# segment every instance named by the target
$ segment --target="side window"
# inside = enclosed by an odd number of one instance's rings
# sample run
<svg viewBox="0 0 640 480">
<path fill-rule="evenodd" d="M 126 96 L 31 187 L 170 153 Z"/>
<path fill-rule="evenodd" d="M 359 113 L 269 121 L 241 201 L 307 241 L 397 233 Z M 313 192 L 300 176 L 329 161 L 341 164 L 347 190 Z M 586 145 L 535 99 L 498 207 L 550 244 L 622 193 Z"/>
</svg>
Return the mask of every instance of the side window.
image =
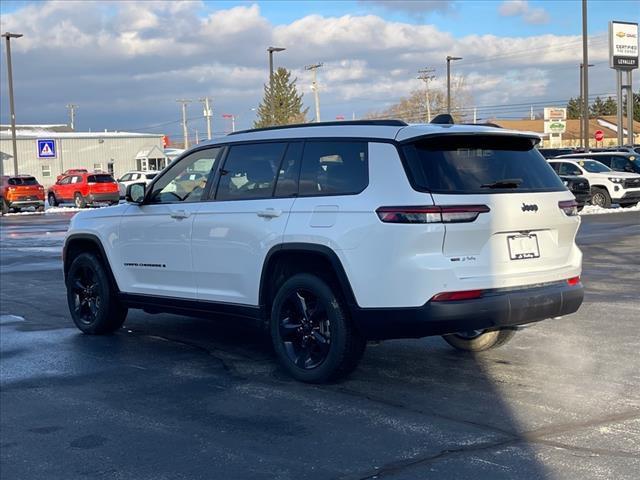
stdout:
<svg viewBox="0 0 640 480">
<path fill-rule="evenodd" d="M 123 182 L 130 181 L 132 177 L 132 174 L 128 173 L 126 174 L 119 179 Z"/>
<path fill-rule="evenodd" d="M 573 164 L 569 163 L 562 163 L 560 174 L 567 175 L 582 175 L 582 171 L 578 167 Z"/>
<path fill-rule="evenodd" d="M 68 176 L 63 178 L 59 181 L 60 186 L 61 185 L 66 185 L 70 183 L 72 177 Z"/>
<path fill-rule="evenodd" d="M 71 183 L 75 184 L 77 183 L 81 183 L 82 179 L 80 176 L 73 176 L 71 180 Z"/>
<path fill-rule="evenodd" d="M 627 164 L 628 160 L 626 158 L 622 157 L 613 157 L 612 161 L 609 163 L 602 162 L 604 163 L 608 166 L 610 166 L 613 170 L 625 172 L 623 171 L 629 171 L 628 167 L 627 169 Z"/>
<path fill-rule="evenodd" d="M 296 142 L 289 144 L 281 166 L 278 173 L 275 192 L 275 197 L 289 197 L 297 194 L 298 190 L 298 179 L 300 168 L 300 164 L 303 148 L 303 142 Z"/>
<path fill-rule="evenodd" d="M 310 141 L 305 144 L 301 169 L 299 191 L 299 196 L 322 195 L 335 195 L 356 194 L 365 189 L 368 183 L 367 142 L 345 141 Z"/>
<path fill-rule="evenodd" d="M 147 198 L 150 203 L 196 202 L 201 200 L 204 192 L 213 177 L 212 171 L 218 160 L 223 149 L 221 146 L 197 151 L 183 158 L 175 164 L 154 184 L 153 189 Z"/>
<path fill-rule="evenodd" d="M 612 167 L 612 158 L 611 156 L 600 156 L 594 157 L 596 156 L 592 157 L 592 158 L 598 161 L 599 161 L 609 167 Z M 616 158 L 617 157 L 612 157 L 614 158 Z"/>
<path fill-rule="evenodd" d="M 274 184 L 287 143 L 261 143 L 259 144 L 244 144 L 231 146 L 222 170 L 216 196 L 216 200 L 233 200 L 271 197 L 274 189 Z"/>
<path fill-rule="evenodd" d="M 555 163 L 550 163 L 550 165 L 556 173 L 560 174 L 560 163 L 554 162 Z"/>
</svg>

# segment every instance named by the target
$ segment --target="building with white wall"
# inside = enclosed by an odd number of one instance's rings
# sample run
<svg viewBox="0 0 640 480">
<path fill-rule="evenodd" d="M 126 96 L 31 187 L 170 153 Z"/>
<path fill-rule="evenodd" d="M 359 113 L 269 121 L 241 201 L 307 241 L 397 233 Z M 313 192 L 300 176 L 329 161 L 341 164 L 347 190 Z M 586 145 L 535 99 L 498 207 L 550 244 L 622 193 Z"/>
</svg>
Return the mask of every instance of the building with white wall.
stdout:
<svg viewBox="0 0 640 480">
<path fill-rule="evenodd" d="M 116 178 L 130 170 L 154 170 L 164 168 L 169 160 L 163 151 L 162 134 L 118 132 L 89 132 L 55 131 L 60 130 L 46 125 L 17 126 L 18 173 L 33 175 L 46 187 L 54 183 L 58 175 L 68 169 L 75 168 L 85 168 L 89 170 L 102 170 L 112 173 Z M 10 128 L 6 125 L 0 125 L 0 156 L 5 174 L 13 174 L 13 152 Z M 46 142 L 48 147 L 43 147 Z"/>
</svg>

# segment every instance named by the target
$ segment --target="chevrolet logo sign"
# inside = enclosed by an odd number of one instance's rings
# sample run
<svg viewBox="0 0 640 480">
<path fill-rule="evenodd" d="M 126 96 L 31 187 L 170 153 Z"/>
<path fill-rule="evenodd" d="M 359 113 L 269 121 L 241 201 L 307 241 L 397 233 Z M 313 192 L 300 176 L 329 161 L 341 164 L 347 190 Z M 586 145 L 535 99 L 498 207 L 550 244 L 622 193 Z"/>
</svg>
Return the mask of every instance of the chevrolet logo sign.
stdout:
<svg viewBox="0 0 640 480">
<path fill-rule="evenodd" d="M 616 36 L 620 38 L 624 38 L 626 34 L 625 33 L 620 31 L 621 32 L 616 33 Z"/>
</svg>

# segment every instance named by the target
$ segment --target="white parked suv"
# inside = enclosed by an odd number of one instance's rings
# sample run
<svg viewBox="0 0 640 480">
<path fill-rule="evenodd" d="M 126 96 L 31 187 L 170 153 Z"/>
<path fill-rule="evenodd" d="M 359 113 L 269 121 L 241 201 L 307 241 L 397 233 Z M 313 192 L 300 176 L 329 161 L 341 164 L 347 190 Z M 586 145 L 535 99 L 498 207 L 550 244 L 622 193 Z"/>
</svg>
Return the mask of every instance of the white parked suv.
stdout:
<svg viewBox="0 0 640 480">
<path fill-rule="evenodd" d="M 156 312 L 255 319 L 268 326 L 278 359 L 297 380 L 322 383 L 349 373 L 357 366 L 368 340 L 442 335 L 454 347 L 471 352 L 498 346 L 513 336 L 516 326 L 576 312 L 584 297 L 580 280 L 582 255 L 574 240 L 580 223 L 573 196 L 534 147 L 540 138 L 532 134 L 482 126 L 446 125 L 408 125 L 396 120 L 322 123 L 239 132 L 187 151 L 150 183 L 130 185 L 126 204 L 77 214 L 73 219 L 63 247 L 64 269 L 71 315 L 77 327 L 87 334 L 105 334 L 121 328 L 130 307 Z M 189 172 L 204 172 L 206 177 L 192 182 Z"/>
<path fill-rule="evenodd" d="M 121 177 L 117 181 L 119 185 L 120 197 L 124 198 L 128 186 L 135 183 L 140 183 L 142 182 L 148 184 L 155 178 L 159 172 L 157 171 L 131 171 L 126 173 Z"/>
<path fill-rule="evenodd" d="M 592 199 L 591 203 L 600 207 L 609 208 L 613 202 L 623 207 L 635 206 L 640 200 L 640 174 L 614 171 L 599 161 L 586 158 L 556 158 L 548 161 L 553 169 L 560 175 L 578 175 L 587 178 L 591 186 Z"/>
</svg>

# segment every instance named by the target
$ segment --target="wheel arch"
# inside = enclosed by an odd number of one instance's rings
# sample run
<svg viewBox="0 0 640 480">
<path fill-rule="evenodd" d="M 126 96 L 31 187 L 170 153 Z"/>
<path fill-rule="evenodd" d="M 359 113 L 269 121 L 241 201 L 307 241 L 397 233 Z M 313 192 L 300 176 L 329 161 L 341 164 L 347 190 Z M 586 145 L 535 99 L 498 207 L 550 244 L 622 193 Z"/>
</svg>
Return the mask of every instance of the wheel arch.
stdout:
<svg viewBox="0 0 640 480">
<path fill-rule="evenodd" d="M 307 272 L 313 267 L 312 273 L 317 274 L 327 280 L 335 282 L 350 311 L 357 307 L 357 302 L 345 270 L 342 263 L 336 253 L 330 248 L 324 245 L 309 243 L 284 243 L 272 247 L 267 254 L 264 261 L 259 285 L 259 304 L 267 319 L 270 313 L 271 300 L 278 286 L 293 273 Z"/>
<path fill-rule="evenodd" d="M 63 270 L 65 281 L 70 266 L 74 258 L 83 253 L 94 253 L 98 255 L 106 269 L 109 278 L 114 288 L 119 292 L 119 288 L 104 248 L 99 238 L 95 234 L 81 233 L 69 235 L 65 241 L 63 249 Z"/>
</svg>

